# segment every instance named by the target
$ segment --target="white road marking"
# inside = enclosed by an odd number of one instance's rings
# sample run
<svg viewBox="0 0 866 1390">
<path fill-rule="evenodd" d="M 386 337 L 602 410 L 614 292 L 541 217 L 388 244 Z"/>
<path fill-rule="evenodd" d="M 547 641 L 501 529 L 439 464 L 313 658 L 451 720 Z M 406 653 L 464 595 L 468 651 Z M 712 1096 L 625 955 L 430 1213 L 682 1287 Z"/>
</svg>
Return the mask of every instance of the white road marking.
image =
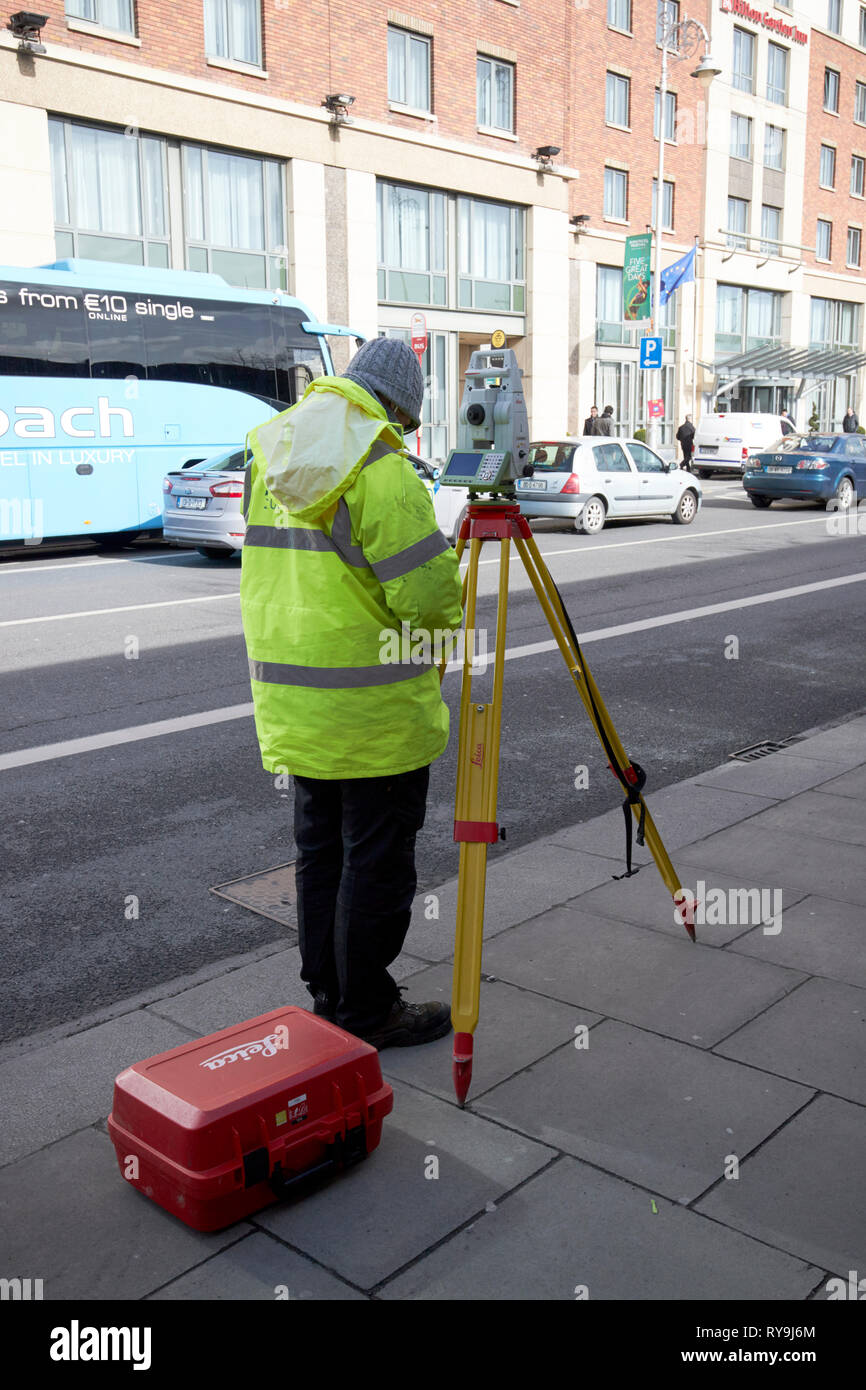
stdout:
<svg viewBox="0 0 866 1390">
<path fill-rule="evenodd" d="M 250 703 L 191 714 L 180 717 L 17 751 L 0 756 L 0 771 L 99 749 L 251 716 L 254 706 Z M 866 571 L 717 604 L 709 605 L 591 631 L 578 636 L 582 646 L 618 636 L 684 622 L 735 610 L 774 602 L 866 581 Z M 511 660 L 539 654 L 556 649 L 555 640 L 549 640 L 506 649 L 505 660 Z M 462 670 L 461 662 L 450 662 L 445 671 Z M 495 652 L 489 652 L 486 658 L 487 666 L 492 662 Z"/>
<path fill-rule="evenodd" d="M 43 574 L 69 568 L 78 568 L 122 564 L 129 564 L 134 557 L 121 557 L 116 559 L 85 559 L 54 564 L 44 561 L 38 565 L 35 561 L 13 568 L 0 563 L 0 578 L 10 575 L 21 574 Z M 147 554 L 144 558 L 148 561 L 160 561 L 172 558 L 197 558 L 192 550 L 186 552 L 177 548 L 164 554 Z"/>
<path fill-rule="evenodd" d="M 76 611 L 74 612 L 0 621 L 0 628 L 20 625 L 29 626 L 33 624 L 95 616 L 109 615 L 120 613 L 173 606 L 180 606 L 199 602 L 214 601 L 231 598 L 239 599 L 239 591 L 230 591 L 225 593 L 140 604 L 135 604 L 95 610 Z"/>
</svg>

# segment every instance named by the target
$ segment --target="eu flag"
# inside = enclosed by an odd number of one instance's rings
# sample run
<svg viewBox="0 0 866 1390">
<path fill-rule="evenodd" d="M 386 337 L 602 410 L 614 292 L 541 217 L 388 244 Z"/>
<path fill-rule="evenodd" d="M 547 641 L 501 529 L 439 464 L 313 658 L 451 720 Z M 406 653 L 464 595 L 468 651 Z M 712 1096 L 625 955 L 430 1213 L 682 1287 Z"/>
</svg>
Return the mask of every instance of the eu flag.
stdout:
<svg viewBox="0 0 866 1390">
<path fill-rule="evenodd" d="M 697 248 L 693 247 L 686 255 L 661 272 L 660 302 L 663 306 L 680 286 L 694 281 L 694 266 Z"/>
</svg>

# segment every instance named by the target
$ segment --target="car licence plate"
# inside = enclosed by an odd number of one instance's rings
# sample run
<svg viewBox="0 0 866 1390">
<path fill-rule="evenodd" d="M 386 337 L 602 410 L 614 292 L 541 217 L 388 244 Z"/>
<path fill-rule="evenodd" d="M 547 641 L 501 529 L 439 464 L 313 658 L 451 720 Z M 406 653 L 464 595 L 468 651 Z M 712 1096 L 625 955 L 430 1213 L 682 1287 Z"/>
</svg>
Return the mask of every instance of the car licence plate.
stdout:
<svg viewBox="0 0 866 1390">
<path fill-rule="evenodd" d="M 543 491 L 547 491 L 547 484 L 546 480 L 518 480 L 518 487 L 520 490 Z"/>
<path fill-rule="evenodd" d="M 791 466 L 782 466 L 768 465 L 765 471 L 768 473 L 777 474 L 789 474 L 793 471 Z"/>
<path fill-rule="evenodd" d="M 705 445 L 700 448 L 699 453 L 705 455 L 714 454 L 718 454 L 718 446 L 711 446 Z"/>
<path fill-rule="evenodd" d="M 180 497 L 176 500 L 178 508 L 191 509 L 205 509 L 207 505 L 207 498 L 203 497 Z"/>
</svg>

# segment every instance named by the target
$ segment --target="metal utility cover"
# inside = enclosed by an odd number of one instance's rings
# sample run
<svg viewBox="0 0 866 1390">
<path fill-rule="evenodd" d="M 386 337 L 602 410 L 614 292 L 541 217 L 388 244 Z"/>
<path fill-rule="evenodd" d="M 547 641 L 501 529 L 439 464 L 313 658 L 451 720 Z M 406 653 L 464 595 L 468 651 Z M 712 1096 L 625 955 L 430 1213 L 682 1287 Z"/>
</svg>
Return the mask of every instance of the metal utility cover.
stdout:
<svg viewBox="0 0 866 1390">
<path fill-rule="evenodd" d="M 284 864 L 212 887 L 211 892 L 243 907 L 297 930 L 297 909 L 295 875 L 295 861 Z"/>
<path fill-rule="evenodd" d="M 796 735 L 779 741 L 766 740 L 729 754 L 729 758 L 744 761 L 752 761 L 784 749 L 798 740 Z"/>
</svg>

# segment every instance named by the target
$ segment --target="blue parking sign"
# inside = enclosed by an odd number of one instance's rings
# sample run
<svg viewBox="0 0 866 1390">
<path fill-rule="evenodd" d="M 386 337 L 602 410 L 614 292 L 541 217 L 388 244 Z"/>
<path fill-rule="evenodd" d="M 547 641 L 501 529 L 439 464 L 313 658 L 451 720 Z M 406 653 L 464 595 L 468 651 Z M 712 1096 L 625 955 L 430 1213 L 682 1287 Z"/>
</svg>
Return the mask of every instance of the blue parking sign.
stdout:
<svg viewBox="0 0 866 1390">
<path fill-rule="evenodd" d="M 640 352 L 639 367 L 646 369 L 656 369 L 662 367 L 662 336 L 648 336 L 640 339 Z"/>
</svg>

